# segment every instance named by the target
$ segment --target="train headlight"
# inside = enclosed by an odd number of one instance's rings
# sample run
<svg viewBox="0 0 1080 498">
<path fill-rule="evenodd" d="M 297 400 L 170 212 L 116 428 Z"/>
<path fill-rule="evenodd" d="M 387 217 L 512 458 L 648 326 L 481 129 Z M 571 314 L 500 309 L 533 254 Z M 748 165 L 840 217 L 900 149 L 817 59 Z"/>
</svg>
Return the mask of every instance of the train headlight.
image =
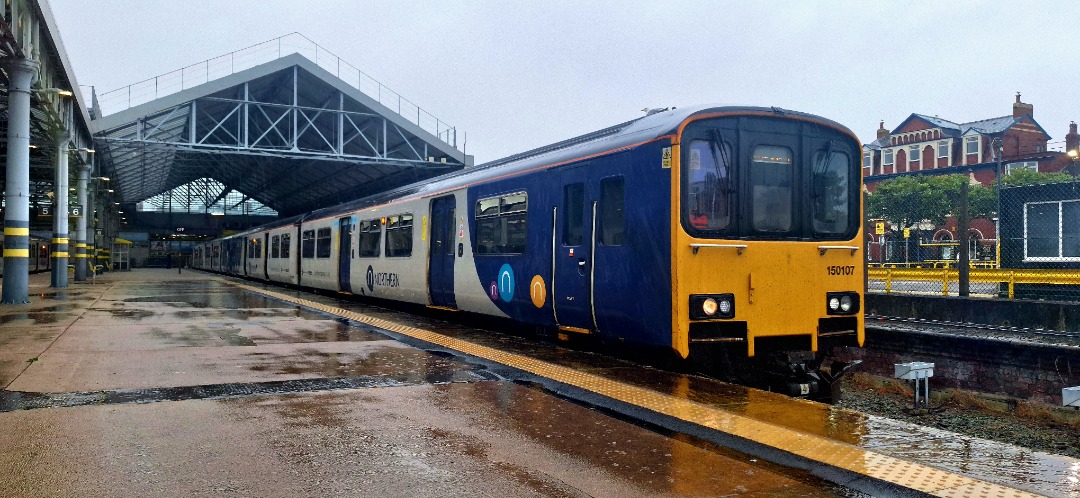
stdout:
<svg viewBox="0 0 1080 498">
<path fill-rule="evenodd" d="M 859 293 L 855 292 L 832 292 L 827 294 L 826 314 L 831 315 L 847 315 L 854 314 L 860 311 L 860 300 Z"/>
<path fill-rule="evenodd" d="M 733 294 L 722 294 L 702 295 L 698 294 L 689 296 L 689 309 L 690 319 L 695 320 L 699 320 L 723 318 L 733 318 L 735 314 Z"/>
<path fill-rule="evenodd" d="M 714 316 L 718 310 L 718 303 L 714 298 L 710 297 L 704 300 L 702 304 L 702 311 L 705 315 L 710 316 Z"/>
</svg>

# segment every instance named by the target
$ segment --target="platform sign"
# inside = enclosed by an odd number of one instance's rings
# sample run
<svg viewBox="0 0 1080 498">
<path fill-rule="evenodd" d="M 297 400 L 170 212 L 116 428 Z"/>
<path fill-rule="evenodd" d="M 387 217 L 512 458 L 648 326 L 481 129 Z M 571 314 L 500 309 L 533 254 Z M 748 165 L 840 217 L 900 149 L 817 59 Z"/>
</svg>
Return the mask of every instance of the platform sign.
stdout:
<svg viewBox="0 0 1080 498">
<path fill-rule="evenodd" d="M 904 239 L 905 238 L 910 238 L 910 228 L 905 228 L 903 232 Z"/>
<path fill-rule="evenodd" d="M 875 223 L 875 234 L 880 235 L 884 235 L 885 233 L 885 223 L 880 221 Z"/>
</svg>

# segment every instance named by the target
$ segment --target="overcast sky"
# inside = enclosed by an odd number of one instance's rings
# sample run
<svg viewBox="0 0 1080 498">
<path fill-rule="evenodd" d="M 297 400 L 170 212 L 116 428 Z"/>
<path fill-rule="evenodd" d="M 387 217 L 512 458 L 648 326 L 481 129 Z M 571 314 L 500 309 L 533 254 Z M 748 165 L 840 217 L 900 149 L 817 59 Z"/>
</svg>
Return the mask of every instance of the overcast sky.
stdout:
<svg viewBox="0 0 1080 498">
<path fill-rule="evenodd" d="M 612 125 L 642 115 L 640 108 L 717 103 L 784 107 L 819 114 L 848 126 L 864 141 L 873 140 L 880 119 L 890 130 L 913 112 L 962 122 L 1009 115 L 1017 90 L 1034 108 L 1034 117 L 1060 149 L 1070 121 L 1080 119 L 1080 58 L 1078 52 L 1080 1 L 914 1 L 910 2 L 840 1 L 713 1 L 697 2 L 569 1 L 517 2 L 512 1 L 208 0 L 49 0 L 79 84 L 92 85 L 101 93 L 292 32 L 300 32 L 459 130 L 459 143 L 467 133 L 466 151 L 480 163 Z"/>
</svg>

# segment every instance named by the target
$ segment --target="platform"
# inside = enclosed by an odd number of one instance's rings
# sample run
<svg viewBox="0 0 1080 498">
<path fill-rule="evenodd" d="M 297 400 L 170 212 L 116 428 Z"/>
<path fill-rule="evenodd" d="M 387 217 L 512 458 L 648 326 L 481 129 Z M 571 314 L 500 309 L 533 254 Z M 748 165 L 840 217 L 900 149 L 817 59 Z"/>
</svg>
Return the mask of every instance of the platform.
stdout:
<svg viewBox="0 0 1080 498">
<path fill-rule="evenodd" d="M 646 368 L 621 360 L 341 300 L 192 271 L 152 269 L 110 273 L 60 292 L 48 288 L 48 275 L 31 276 L 31 305 L 0 307 L 0 425 L 9 436 L 0 440 L 0 496 L 183 495 L 297 496 L 318 494 L 398 496 L 709 496 L 735 494 L 766 496 L 851 496 L 851 488 L 874 494 L 957 496 L 1070 496 L 1080 493 L 1078 461 L 897 422 L 700 378 Z"/>
</svg>

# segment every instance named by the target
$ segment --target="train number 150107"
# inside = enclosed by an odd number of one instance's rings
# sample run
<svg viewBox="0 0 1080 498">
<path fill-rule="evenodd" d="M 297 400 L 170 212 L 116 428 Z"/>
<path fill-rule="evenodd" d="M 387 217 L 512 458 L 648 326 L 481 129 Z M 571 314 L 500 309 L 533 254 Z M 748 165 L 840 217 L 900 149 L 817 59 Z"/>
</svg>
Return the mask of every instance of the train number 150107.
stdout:
<svg viewBox="0 0 1080 498">
<path fill-rule="evenodd" d="M 843 266 L 837 265 L 829 266 L 827 268 L 828 275 L 853 275 L 855 267 L 854 265 Z"/>
</svg>

